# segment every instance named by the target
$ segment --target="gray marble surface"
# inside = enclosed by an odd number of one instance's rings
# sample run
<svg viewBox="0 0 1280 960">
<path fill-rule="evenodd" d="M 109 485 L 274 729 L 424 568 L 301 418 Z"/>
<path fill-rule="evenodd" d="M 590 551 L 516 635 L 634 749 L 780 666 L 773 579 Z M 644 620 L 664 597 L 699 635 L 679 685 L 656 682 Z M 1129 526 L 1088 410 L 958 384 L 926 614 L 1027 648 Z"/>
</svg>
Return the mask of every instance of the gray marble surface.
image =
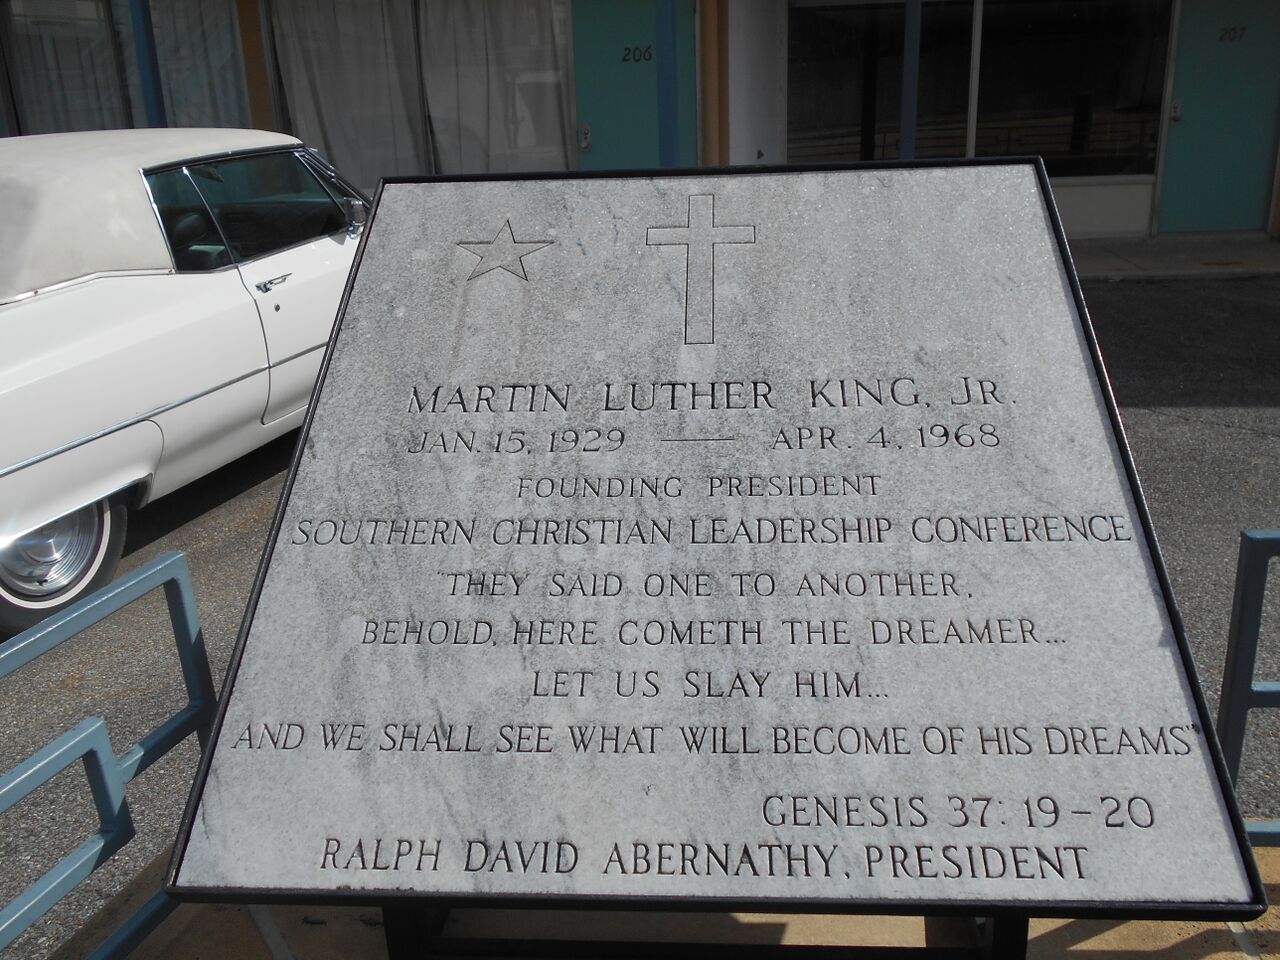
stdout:
<svg viewBox="0 0 1280 960">
<path fill-rule="evenodd" d="M 388 185 L 374 220 L 177 877 L 186 890 L 425 892 L 835 901 L 1072 903 L 1243 903 L 1251 896 L 1032 167 L 1013 166 L 648 179 Z"/>
</svg>

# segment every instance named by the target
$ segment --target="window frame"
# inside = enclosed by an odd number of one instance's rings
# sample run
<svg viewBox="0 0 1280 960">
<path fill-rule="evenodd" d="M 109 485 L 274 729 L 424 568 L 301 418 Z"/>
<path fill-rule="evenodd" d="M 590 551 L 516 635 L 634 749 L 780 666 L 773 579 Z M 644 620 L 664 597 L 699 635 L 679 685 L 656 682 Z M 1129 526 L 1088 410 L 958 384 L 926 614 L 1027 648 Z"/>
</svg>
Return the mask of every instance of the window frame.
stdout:
<svg viewBox="0 0 1280 960">
<path fill-rule="evenodd" d="M 169 254 L 172 275 L 211 275 L 237 268 L 238 264 L 220 224 L 190 174 L 186 161 L 178 164 L 171 164 L 161 168 L 152 168 L 141 171 L 144 184 L 152 210 Z M 175 172 L 180 173 L 190 183 L 221 239 L 228 256 L 228 263 L 209 270 L 191 270 L 179 269 L 171 240 L 152 190 L 151 177 Z"/>
<path fill-rule="evenodd" d="M 169 254 L 172 275 L 212 275 L 310 244 L 326 237 L 334 236 L 342 230 L 305 239 L 252 257 L 244 258 L 237 256 L 220 222 L 195 178 L 191 174 L 191 168 L 229 161 L 281 155 L 292 156 L 334 204 L 345 219 L 345 213 L 324 176 L 350 190 L 369 210 L 371 204 L 365 195 L 326 163 L 319 169 L 313 153 L 307 147 L 290 145 L 218 155 L 198 157 L 144 168 L 139 171 L 157 224 Z M 206 271 L 178 270 L 171 243 L 150 186 L 149 177 L 180 170 L 192 185 L 209 215 L 222 240 L 230 259 L 229 264 Z"/>
<path fill-rule="evenodd" d="M 345 177 L 314 147 L 305 147 L 297 152 L 306 166 L 308 166 L 326 188 L 333 184 L 340 193 L 349 195 L 363 204 L 367 210 L 371 209 L 372 201 L 366 194 Z"/>
</svg>

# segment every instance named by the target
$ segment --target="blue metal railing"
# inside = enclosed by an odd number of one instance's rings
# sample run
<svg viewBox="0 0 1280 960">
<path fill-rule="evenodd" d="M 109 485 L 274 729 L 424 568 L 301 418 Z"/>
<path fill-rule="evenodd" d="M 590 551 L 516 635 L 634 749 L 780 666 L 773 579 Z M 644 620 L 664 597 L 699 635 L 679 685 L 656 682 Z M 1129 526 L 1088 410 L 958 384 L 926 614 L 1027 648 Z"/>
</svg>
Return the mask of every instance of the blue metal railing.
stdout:
<svg viewBox="0 0 1280 960">
<path fill-rule="evenodd" d="M 159 586 L 164 589 L 188 698 L 183 708 L 117 757 L 113 752 L 104 719 L 85 719 L 0 778 L 0 816 L 79 759 L 83 764 L 99 818 L 99 830 L 0 911 L 0 951 L 135 835 L 125 794 L 126 784 L 193 732 L 204 747 L 216 705 L 216 700 L 185 555 L 169 552 L 0 646 L 0 680 Z M 175 903 L 160 891 L 145 904 L 97 949 L 92 960 L 105 960 L 127 954 L 173 910 Z"/>
<path fill-rule="evenodd" d="M 1269 561 L 1280 554 L 1280 531 L 1242 531 L 1235 591 L 1217 725 L 1217 730 L 1227 768 L 1233 783 L 1237 783 L 1249 710 L 1257 708 L 1280 708 L 1280 682 L 1268 681 L 1254 682 L 1254 674 Z M 1247 822 L 1247 832 L 1251 843 L 1258 846 L 1280 846 L 1280 819 Z"/>
</svg>

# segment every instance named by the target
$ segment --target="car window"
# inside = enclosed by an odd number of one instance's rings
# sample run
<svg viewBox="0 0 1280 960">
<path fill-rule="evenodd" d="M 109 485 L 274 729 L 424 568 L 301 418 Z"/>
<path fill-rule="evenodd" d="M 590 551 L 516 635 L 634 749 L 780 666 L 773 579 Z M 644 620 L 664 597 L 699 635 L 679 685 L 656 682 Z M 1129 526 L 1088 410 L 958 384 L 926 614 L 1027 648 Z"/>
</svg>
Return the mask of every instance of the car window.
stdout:
<svg viewBox="0 0 1280 960">
<path fill-rule="evenodd" d="M 281 153 L 233 159 L 197 165 L 190 167 L 192 177 L 212 211 L 236 259 L 247 260 L 346 229 L 346 218 L 330 194 L 294 154 Z"/>
<path fill-rule="evenodd" d="M 223 239 L 209 214 L 204 202 L 183 168 L 147 175 L 147 181 L 173 256 L 175 269 L 181 272 L 197 272 L 214 270 L 231 264 L 231 259 Z"/>
</svg>

